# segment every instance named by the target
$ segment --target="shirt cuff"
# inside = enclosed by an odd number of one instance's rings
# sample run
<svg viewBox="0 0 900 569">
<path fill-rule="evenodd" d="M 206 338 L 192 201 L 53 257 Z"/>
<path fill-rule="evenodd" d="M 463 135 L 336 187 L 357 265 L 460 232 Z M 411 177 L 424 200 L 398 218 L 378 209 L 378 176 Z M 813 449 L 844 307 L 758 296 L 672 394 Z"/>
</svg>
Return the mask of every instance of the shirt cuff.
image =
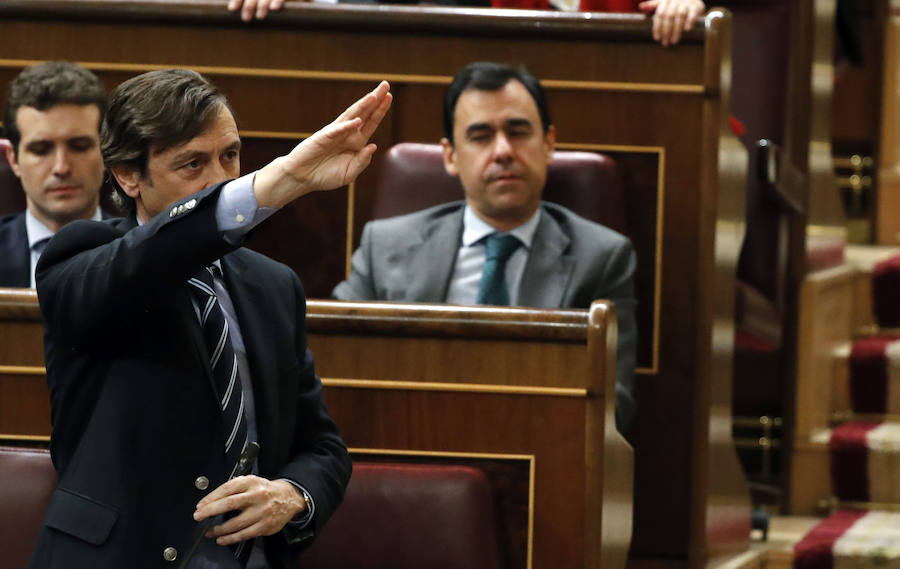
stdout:
<svg viewBox="0 0 900 569">
<path fill-rule="evenodd" d="M 289 521 L 285 528 L 290 527 L 296 529 L 302 529 L 308 526 L 312 522 L 315 512 L 315 503 L 312 497 L 303 486 L 290 479 L 284 478 L 283 480 L 293 485 L 302 495 L 308 506 L 307 510 Z"/>
<path fill-rule="evenodd" d="M 253 189 L 256 172 L 253 172 L 225 184 L 220 193 L 216 206 L 216 218 L 219 230 L 223 232 L 225 240 L 233 244 L 241 242 L 248 232 L 277 211 L 275 208 L 259 207 Z"/>
</svg>

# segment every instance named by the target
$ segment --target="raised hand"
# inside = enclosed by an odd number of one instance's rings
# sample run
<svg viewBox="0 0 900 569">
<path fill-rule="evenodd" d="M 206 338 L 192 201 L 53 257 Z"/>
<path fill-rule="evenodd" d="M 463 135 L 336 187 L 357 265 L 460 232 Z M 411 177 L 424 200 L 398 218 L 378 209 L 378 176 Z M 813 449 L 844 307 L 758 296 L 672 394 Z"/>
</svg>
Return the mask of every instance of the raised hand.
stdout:
<svg viewBox="0 0 900 569">
<path fill-rule="evenodd" d="M 328 190 L 350 184 L 368 165 L 377 146 L 368 142 L 370 138 L 390 107 L 392 100 L 388 82 L 382 82 L 371 92 L 354 103 L 331 123 L 297 145 L 288 155 L 278 158 L 258 172 L 254 184 L 254 190 L 259 206 L 280 207 L 311 191 Z"/>
</svg>

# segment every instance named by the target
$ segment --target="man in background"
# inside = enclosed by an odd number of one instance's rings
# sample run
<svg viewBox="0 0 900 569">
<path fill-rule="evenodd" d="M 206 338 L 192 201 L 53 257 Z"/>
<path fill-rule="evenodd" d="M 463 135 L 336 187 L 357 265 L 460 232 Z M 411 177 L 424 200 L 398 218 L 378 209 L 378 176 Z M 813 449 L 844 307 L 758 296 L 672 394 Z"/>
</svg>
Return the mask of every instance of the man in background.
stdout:
<svg viewBox="0 0 900 569">
<path fill-rule="evenodd" d="M 628 430 L 635 408 L 633 393 L 636 342 L 635 301 L 633 287 L 636 257 L 629 239 L 610 229 L 584 219 L 562 206 L 541 201 L 556 135 L 542 86 L 527 70 L 489 62 L 469 64 L 457 74 L 445 95 L 443 153 L 446 172 L 460 179 L 466 200 L 433 207 L 417 213 L 366 223 L 359 247 L 353 256 L 351 276 L 334 289 L 333 297 L 350 300 L 410 301 L 529 306 L 553 308 L 588 308 L 594 299 L 608 299 L 615 302 L 619 325 L 616 394 L 616 417 L 620 432 Z"/>
<path fill-rule="evenodd" d="M 3 117 L 5 136 L 12 142 L 6 157 L 15 175 L 20 179 L 26 198 L 26 212 L 0 217 L 0 286 L 15 287 L 35 287 L 34 272 L 39 257 L 50 238 L 64 225 L 79 218 L 100 220 L 99 193 L 103 181 L 104 167 L 100 149 L 99 130 L 106 108 L 106 93 L 103 84 L 93 73 L 72 62 L 48 62 L 31 66 L 22 71 L 11 84 Z"/>
</svg>

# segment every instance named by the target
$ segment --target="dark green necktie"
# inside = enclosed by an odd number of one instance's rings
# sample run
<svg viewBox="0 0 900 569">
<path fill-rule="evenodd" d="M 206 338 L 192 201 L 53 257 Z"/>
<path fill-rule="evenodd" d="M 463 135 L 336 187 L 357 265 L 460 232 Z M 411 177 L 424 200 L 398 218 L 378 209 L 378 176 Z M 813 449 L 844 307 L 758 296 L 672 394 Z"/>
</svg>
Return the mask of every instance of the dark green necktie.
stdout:
<svg viewBox="0 0 900 569">
<path fill-rule="evenodd" d="M 486 258 L 481 278 L 477 300 L 477 304 L 498 305 L 506 306 L 510 304 L 509 294 L 505 277 L 507 261 L 521 244 L 518 238 L 512 235 L 491 234 L 485 241 Z"/>
</svg>

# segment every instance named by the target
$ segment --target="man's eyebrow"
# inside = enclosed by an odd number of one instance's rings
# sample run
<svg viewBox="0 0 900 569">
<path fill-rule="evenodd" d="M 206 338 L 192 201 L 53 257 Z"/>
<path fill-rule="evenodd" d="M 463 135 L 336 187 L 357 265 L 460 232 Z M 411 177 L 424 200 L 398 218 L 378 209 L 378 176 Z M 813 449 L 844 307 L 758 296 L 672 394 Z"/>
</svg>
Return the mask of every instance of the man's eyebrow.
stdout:
<svg viewBox="0 0 900 569">
<path fill-rule="evenodd" d="M 532 121 L 526 118 L 509 118 L 505 123 L 505 127 L 532 127 Z"/>
<path fill-rule="evenodd" d="M 492 130 L 492 126 L 485 122 L 475 123 L 469 125 L 466 129 L 465 134 L 469 135 L 474 132 L 487 131 Z"/>
<path fill-rule="evenodd" d="M 208 153 L 198 150 L 190 149 L 186 149 L 186 150 L 176 153 L 172 158 L 170 162 L 173 164 L 177 164 L 199 158 L 204 158 L 208 157 Z"/>
</svg>

